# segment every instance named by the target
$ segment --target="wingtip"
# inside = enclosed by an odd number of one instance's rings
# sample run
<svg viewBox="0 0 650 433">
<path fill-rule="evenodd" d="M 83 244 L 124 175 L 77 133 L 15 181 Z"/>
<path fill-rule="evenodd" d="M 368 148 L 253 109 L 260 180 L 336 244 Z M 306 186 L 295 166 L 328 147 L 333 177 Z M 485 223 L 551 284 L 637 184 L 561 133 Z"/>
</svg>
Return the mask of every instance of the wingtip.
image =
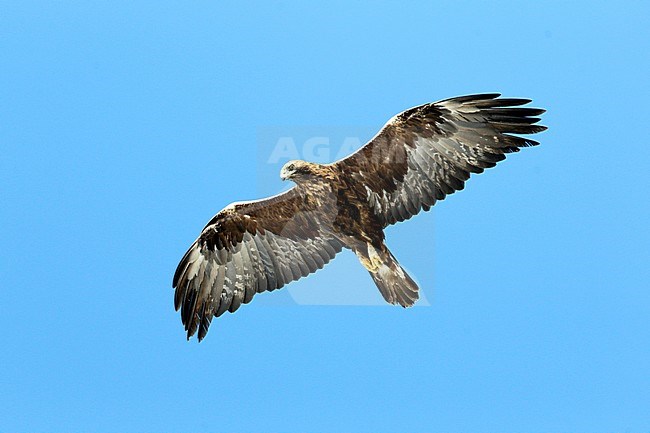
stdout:
<svg viewBox="0 0 650 433">
<path fill-rule="evenodd" d="M 471 99 L 474 100 L 482 100 L 495 99 L 501 97 L 502 94 L 499 92 L 491 92 L 487 93 L 480 93 L 466 96 Z"/>
<path fill-rule="evenodd" d="M 500 97 L 501 93 L 494 92 L 492 93 L 482 93 L 466 95 L 457 96 L 449 98 L 439 101 L 440 102 L 444 102 L 453 101 L 459 103 L 463 103 L 475 101 L 492 100 Z"/>
<path fill-rule="evenodd" d="M 183 323 L 185 332 L 186 341 L 190 341 L 191 338 L 193 334 L 192 334 L 188 325 L 189 324 Z"/>
</svg>

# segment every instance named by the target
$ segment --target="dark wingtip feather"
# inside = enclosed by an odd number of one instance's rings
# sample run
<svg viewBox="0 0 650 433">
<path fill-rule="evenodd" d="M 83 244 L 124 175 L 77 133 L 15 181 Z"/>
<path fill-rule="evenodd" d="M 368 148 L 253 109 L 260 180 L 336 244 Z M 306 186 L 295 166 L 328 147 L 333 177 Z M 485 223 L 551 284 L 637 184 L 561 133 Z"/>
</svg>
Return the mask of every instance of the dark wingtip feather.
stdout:
<svg viewBox="0 0 650 433">
<path fill-rule="evenodd" d="M 540 132 L 546 129 L 540 125 L 533 125 L 522 123 L 510 123 L 492 122 L 491 126 L 498 131 L 504 133 L 527 134 L 532 134 Z"/>
<path fill-rule="evenodd" d="M 186 266 L 186 263 L 189 255 L 192 250 L 195 246 L 195 244 L 193 244 L 185 253 L 179 263 L 175 271 L 173 278 L 172 284 L 172 288 L 176 288 L 183 272 Z"/>
<path fill-rule="evenodd" d="M 182 297 L 180 286 L 179 288 L 178 286 L 175 291 L 174 298 L 174 305 L 175 311 L 177 311 L 181 308 L 183 295 Z"/>
<path fill-rule="evenodd" d="M 210 311 L 205 312 L 205 306 L 201 315 L 201 319 L 198 331 L 198 341 L 200 342 L 206 335 L 208 331 L 213 315 Z"/>
<path fill-rule="evenodd" d="M 189 331 L 193 327 L 194 317 L 194 312 L 198 296 L 196 290 L 190 290 L 183 302 L 181 312 L 182 323 L 185 325 L 185 329 Z"/>
<path fill-rule="evenodd" d="M 484 93 L 480 94 L 475 94 L 460 96 L 449 98 L 440 101 L 438 102 L 443 102 L 452 101 L 462 103 L 473 101 L 477 101 L 492 100 L 501 96 L 501 93 Z"/>
<path fill-rule="evenodd" d="M 513 142 L 516 143 L 515 151 L 519 151 L 520 146 L 521 147 L 532 147 L 536 146 L 540 144 L 538 141 L 532 139 L 521 137 L 514 136 L 507 134 L 503 135 L 511 139 L 514 139 Z"/>
<path fill-rule="evenodd" d="M 535 146 L 539 144 L 537 141 L 515 136 L 508 134 L 521 134 L 525 135 L 538 133 L 547 130 L 546 126 L 536 124 L 542 119 L 538 117 L 547 111 L 541 108 L 527 107 L 519 107 L 533 101 L 527 98 L 500 98 L 488 101 L 479 101 L 474 104 L 483 114 L 490 125 L 505 136 L 508 137 L 509 144 L 514 144 L 514 147 L 522 147 Z M 513 152 L 514 150 L 509 148 L 506 152 Z"/>
<path fill-rule="evenodd" d="M 190 321 L 187 328 L 188 334 L 190 336 L 194 335 L 196 332 L 199 325 L 200 318 L 198 312 L 197 313 L 196 311 L 192 313 Z"/>
<path fill-rule="evenodd" d="M 508 107 L 516 107 L 530 103 L 533 100 L 526 98 L 498 98 L 489 100 L 481 101 L 477 101 L 473 104 L 479 108 L 485 108 Z"/>
</svg>

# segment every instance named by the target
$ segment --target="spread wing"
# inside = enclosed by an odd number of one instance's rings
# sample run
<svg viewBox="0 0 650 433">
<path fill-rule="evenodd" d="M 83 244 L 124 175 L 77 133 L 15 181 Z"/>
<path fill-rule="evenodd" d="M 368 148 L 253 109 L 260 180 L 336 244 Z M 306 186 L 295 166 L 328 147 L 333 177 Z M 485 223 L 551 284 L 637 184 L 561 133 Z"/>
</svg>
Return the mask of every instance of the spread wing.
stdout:
<svg viewBox="0 0 650 433">
<path fill-rule="evenodd" d="M 505 154 L 518 151 L 522 147 L 538 145 L 537 141 L 511 134 L 530 134 L 544 131 L 546 127 L 534 124 L 540 120 L 537 116 L 543 113 L 543 109 L 519 107 L 531 101 L 527 99 L 515 99 L 499 98 L 500 94 L 483 94 L 453 98 L 412 108 L 393 117 L 372 140 L 356 152 L 334 164 L 340 171 L 365 185 L 369 202 L 385 226 L 408 219 L 423 209 L 427 210 L 438 201 L 458 190 L 462 190 L 471 173 L 480 173 L 505 158 Z"/>
<path fill-rule="evenodd" d="M 175 308 L 181 311 L 181 317 L 189 338 L 198 330 L 199 341 L 205 336 L 213 317 L 222 315 L 225 311 L 234 312 L 243 304 L 250 302 L 255 293 L 278 289 L 289 283 L 318 270 L 331 260 L 342 248 L 340 243 L 328 235 L 320 220 L 318 210 L 307 208 L 295 187 L 285 193 L 264 200 L 232 205 L 221 211 L 209 222 L 181 260 L 175 273 L 173 283 L 175 290 Z"/>
</svg>

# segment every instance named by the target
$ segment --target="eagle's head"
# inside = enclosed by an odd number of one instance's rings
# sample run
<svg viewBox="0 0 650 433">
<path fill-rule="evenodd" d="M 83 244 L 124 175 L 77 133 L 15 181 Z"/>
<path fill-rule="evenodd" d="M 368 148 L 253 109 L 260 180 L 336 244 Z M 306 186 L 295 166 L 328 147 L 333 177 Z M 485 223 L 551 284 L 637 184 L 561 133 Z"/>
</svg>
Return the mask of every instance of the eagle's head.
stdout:
<svg viewBox="0 0 650 433">
<path fill-rule="evenodd" d="M 301 181 L 312 179 L 313 177 L 317 175 L 315 168 L 318 165 L 302 160 L 291 160 L 282 167 L 280 174 L 281 180 L 291 180 L 297 183 Z"/>
</svg>

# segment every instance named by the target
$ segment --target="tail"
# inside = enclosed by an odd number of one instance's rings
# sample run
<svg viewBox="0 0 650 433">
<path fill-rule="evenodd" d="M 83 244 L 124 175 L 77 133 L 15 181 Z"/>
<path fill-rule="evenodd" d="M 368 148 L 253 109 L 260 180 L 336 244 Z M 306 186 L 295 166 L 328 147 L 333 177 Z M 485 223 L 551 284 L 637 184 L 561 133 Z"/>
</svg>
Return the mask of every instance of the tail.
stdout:
<svg viewBox="0 0 650 433">
<path fill-rule="evenodd" d="M 369 272 L 380 292 L 386 301 L 391 304 L 398 304 L 404 307 L 410 307 L 418 300 L 419 296 L 418 294 L 419 288 L 410 276 L 403 269 L 392 254 L 386 249 L 375 256 L 373 261 L 380 260 L 379 266 Z"/>
</svg>

